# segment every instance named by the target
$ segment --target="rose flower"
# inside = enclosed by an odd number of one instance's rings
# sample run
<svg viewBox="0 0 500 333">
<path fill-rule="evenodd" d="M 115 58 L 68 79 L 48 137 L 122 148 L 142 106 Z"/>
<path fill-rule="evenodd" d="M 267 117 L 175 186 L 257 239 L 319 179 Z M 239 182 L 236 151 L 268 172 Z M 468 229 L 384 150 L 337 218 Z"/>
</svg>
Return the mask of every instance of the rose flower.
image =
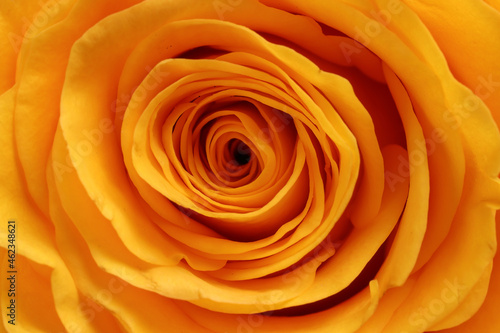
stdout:
<svg viewBox="0 0 500 333">
<path fill-rule="evenodd" d="M 435 1 L 417 0 L 330 1 L 268 0 L 4 0 L 0 3 L 1 217 L 0 250 L 2 255 L 1 300 L 3 329 L 8 332 L 425 332 L 499 332 L 500 258 L 495 256 L 498 236 L 496 212 L 500 204 L 500 65 L 500 2 L 492 0 Z"/>
</svg>

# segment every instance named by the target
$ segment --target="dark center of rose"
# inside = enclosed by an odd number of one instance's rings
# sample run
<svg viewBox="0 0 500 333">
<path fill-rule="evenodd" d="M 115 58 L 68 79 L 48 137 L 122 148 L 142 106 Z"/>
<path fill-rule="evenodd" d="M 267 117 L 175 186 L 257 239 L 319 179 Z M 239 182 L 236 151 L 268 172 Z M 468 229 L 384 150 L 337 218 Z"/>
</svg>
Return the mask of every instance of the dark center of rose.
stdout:
<svg viewBox="0 0 500 333">
<path fill-rule="evenodd" d="M 232 139 L 229 145 L 232 155 L 235 164 L 240 166 L 245 165 L 250 161 L 252 156 L 251 149 L 243 142 L 237 139 Z"/>
</svg>

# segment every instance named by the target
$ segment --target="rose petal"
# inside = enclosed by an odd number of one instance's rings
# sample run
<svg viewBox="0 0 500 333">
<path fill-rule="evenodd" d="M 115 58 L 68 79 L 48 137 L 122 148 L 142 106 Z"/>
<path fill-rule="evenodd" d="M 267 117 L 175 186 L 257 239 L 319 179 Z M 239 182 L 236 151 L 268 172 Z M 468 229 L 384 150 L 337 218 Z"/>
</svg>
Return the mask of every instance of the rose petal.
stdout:
<svg viewBox="0 0 500 333">
<path fill-rule="evenodd" d="M 164 318 L 165 314 L 169 315 L 169 326 L 176 330 L 187 329 L 197 332 L 205 331 L 188 319 L 175 305 L 172 301 L 154 293 L 145 292 L 142 288 L 137 288 L 118 277 L 124 277 L 136 284 L 141 284 L 141 278 L 133 272 L 133 268 L 128 265 L 134 264 L 133 260 L 127 261 L 127 265 L 119 264 L 115 265 L 110 264 L 106 266 L 116 270 L 112 275 L 101 269 L 92 258 L 87 243 L 64 211 L 60 201 L 51 200 L 51 212 L 53 219 L 57 224 L 58 234 L 58 243 L 67 266 L 71 273 L 77 288 L 79 295 L 64 294 L 59 292 L 55 294 L 56 305 L 68 329 L 76 329 L 94 332 L 131 330 L 132 331 L 159 331 L 165 326 Z M 54 283 L 63 290 L 68 289 L 73 280 L 67 276 L 66 272 L 62 271 L 55 279 Z M 54 177 L 49 175 L 48 179 L 50 193 L 55 193 L 57 186 Z M 77 318 L 78 312 L 83 312 L 85 318 Z M 79 311 L 74 311 L 75 306 Z M 75 302 L 75 296 L 79 297 Z"/>
<path fill-rule="evenodd" d="M 452 72 L 455 76 L 485 102 L 493 114 L 497 123 L 500 123 L 500 95 L 497 91 L 500 87 L 500 70 L 497 65 L 498 61 L 495 55 L 500 53 L 500 46 L 490 41 L 500 39 L 500 13 L 494 10 L 482 1 L 463 0 L 452 5 L 448 3 L 436 3 L 423 0 L 404 1 L 416 12 L 428 28 L 439 45 L 444 54 Z M 448 38 L 452 35 L 460 35 L 462 38 Z M 460 16 L 460 20 L 455 19 Z"/>
<path fill-rule="evenodd" d="M 2 197 L 0 214 L 5 222 L 13 218 L 13 216 L 5 215 L 9 212 L 15 212 L 15 219 L 17 227 L 22 225 L 21 230 L 16 230 L 16 255 L 17 253 L 19 279 L 26 281 L 27 274 L 31 277 L 38 275 L 41 279 L 35 279 L 31 284 L 32 291 L 29 285 L 23 286 L 21 290 L 17 290 L 19 305 L 16 311 L 23 320 L 16 323 L 23 327 L 30 331 L 37 330 L 42 324 L 41 330 L 60 330 L 61 322 L 68 326 L 70 317 L 72 322 L 85 323 L 85 315 L 79 310 L 71 311 L 68 317 L 60 315 L 58 299 L 60 294 L 65 294 L 70 290 L 76 291 L 71 279 L 66 275 L 64 284 L 52 285 L 53 280 L 62 271 L 66 271 L 63 263 L 54 243 L 53 226 L 32 204 L 26 188 L 24 188 L 20 170 L 17 165 L 15 150 L 3 149 L 0 163 L 2 171 L 2 185 L 0 189 Z M 3 134 L 1 140 L 2 147 L 14 147 L 14 124 L 13 120 L 14 100 L 14 90 L 9 90 L 0 97 L 0 108 L 5 111 L 0 119 Z M 47 311 L 43 312 L 44 320 L 36 320 L 41 313 L 39 309 L 47 307 Z M 43 304 L 43 302 L 54 297 L 55 307 L 49 303 Z M 2 240 L 7 240 L 7 235 L 3 233 L 2 227 Z M 30 270 L 35 266 L 37 271 Z M 2 293 L 6 298 L 8 293 Z M 50 310 L 57 309 L 57 313 Z M 74 296 L 69 299 L 75 300 Z M 2 247 L 6 248 L 5 243 Z"/>
<path fill-rule="evenodd" d="M 28 28 L 23 44 L 23 49 L 19 55 L 20 63 L 16 68 L 17 86 L 15 123 L 16 144 L 22 169 L 25 173 L 26 181 L 30 194 L 41 209 L 48 215 L 48 201 L 45 171 L 40 165 L 46 165 L 49 158 L 50 149 L 59 115 L 60 97 L 70 50 L 75 40 L 87 29 L 94 24 L 101 18 L 134 2 L 130 1 L 113 4 L 104 4 L 100 2 L 89 1 L 79 2 L 78 6 L 69 14 L 74 1 L 49 1 L 44 4 L 41 9 L 33 18 L 33 24 Z M 32 145 L 35 140 L 38 145 Z"/>
<path fill-rule="evenodd" d="M 310 289 L 295 299 L 288 302 L 287 306 L 294 306 L 313 302 L 335 294 L 346 288 L 362 270 L 388 237 L 399 220 L 407 199 L 408 187 L 408 180 L 406 179 L 392 188 L 386 187 L 384 193 L 382 207 L 375 219 L 367 226 L 353 232 L 349 235 L 333 258 L 324 263 L 321 268 L 316 277 L 315 282 Z M 395 146 L 387 146 L 384 150 L 384 158 L 387 172 L 395 172 L 394 167 L 403 150 L 402 148 Z M 363 243 L 363 247 L 358 245 Z M 343 272 L 339 275 L 337 272 Z"/>
<path fill-rule="evenodd" d="M 394 74 L 384 65 L 384 71 L 390 89 L 401 116 L 404 125 L 407 138 L 408 154 L 408 175 L 399 175 L 409 177 L 410 185 L 407 203 L 392 246 L 377 276 L 383 289 L 403 284 L 408 277 L 412 270 L 420 250 L 421 243 L 426 229 L 428 209 L 429 183 L 429 171 L 427 165 L 427 154 L 415 143 L 423 138 L 423 132 L 413 111 L 412 103 L 403 86 Z M 402 160 L 398 164 L 398 172 L 401 172 Z M 414 155 L 419 157 L 417 161 L 413 160 Z"/>
<path fill-rule="evenodd" d="M 6 291 L 1 293 L 1 306 L 5 309 L 4 314 L 3 323 L 4 327 L 13 327 L 10 325 L 15 325 L 16 329 L 27 331 L 58 331 L 65 330 L 55 309 L 50 280 L 52 272 L 52 268 L 38 264 L 28 259 L 21 255 L 17 254 L 15 259 L 16 273 L 11 275 L 8 270 L 6 273 L 2 272 L 0 287 Z M 2 248 L 0 252 L 2 259 L 7 260 L 7 251 Z M 19 244 L 20 237 L 17 231 L 16 244 Z M 8 308 L 14 304 L 13 311 Z M 14 314 L 14 318 L 9 316 L 10 312 Z M 30 283 L 22 283 L 22 281 L 30 281 Z M 39 311 L 42 307 L 46 311 Z M 12 283 L 16 286 L 12 289 Z M 11 303 L 13 299 L 16 303 Z M 13 281 L 9 279 L 13 277 Z"/>
<path fill-rule="evenodd" d="M 290 317 L 269 317 L 261 314 L 255 315 L 230 315 L 211 311 L 199 308 L 187 303 L 179 303 L 179 305 L 196 322 L 205 327 L 216 332 L 222 332 L 244 330 L 259 330 L 265 332 L 282 332 L 284 327 L 293 327 L 294 332 L 300 333 L 315 332 L 325 333 L 335 331 L 333 332 L 346 333 L 356 331 L 367 318 L 372 314 L 376 307 L 379 296 L 378 291 L 378 286 L 376 281 L 371 281 L 369 286 L 349 300 L 333 308 L 320 312 L 304 316 Z M 263 301 L 259 306 L 262 311 L 268 311 L 275 297 Z"/>
<path fill-rule="evenodd" d="M 456 327 L 437 332 L 448 333 L 465 333 L 476 330 L 483 332 L 496 332 L 500 326 L 500 320 L 497 314 L 498 307 L 500 304 L 500 300 L 497 296 L 500 290 L 500 256 L 497 250 L 493 263 L 493 270 L 488 288 L 488 293 L 484 302 L 478 312 L 470 319 L 464 323 Z M 500 236 L 500 229 L 498 225 L 500 221 L 500 214 L 497 213 L 496 218 L 497 224 L 496 229 L 497 241 Z"/>
<path fill-rule="evenodd" d="M 485 270 L 480 278 L 458 307 L 448 316 L 427 330 L 431 331 L 435 331 L 457 326 L 471 318 L 476 313 L 483 303 L 488 292 L 488 288 L 493 265 L 491 263 Z"/>
</svg>

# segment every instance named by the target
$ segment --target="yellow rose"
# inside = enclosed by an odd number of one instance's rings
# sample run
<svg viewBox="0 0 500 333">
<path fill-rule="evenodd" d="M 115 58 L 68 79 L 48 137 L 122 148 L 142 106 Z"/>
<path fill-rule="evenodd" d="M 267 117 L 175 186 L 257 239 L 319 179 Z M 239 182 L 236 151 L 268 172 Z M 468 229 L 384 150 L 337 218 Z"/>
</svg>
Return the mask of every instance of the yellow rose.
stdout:
<svg viewBox="0 0 500 333">
<path fill-rule="evenodd" d="M 496 0 L 447 2 L 384 0 L 362 1 L 234 0 L 105 0 L 5 0 L 0 3 L 1 208 L 1 300 L 3 328 L 9 332 L 419 332 L 495 332 L 499 330 L 500 258 L 495 256 L 498 233 L 495 217 L 500 204 L 500 132 L 500 68 L 496 62 L 500 53 L 500 4 Z"/>
</svg>

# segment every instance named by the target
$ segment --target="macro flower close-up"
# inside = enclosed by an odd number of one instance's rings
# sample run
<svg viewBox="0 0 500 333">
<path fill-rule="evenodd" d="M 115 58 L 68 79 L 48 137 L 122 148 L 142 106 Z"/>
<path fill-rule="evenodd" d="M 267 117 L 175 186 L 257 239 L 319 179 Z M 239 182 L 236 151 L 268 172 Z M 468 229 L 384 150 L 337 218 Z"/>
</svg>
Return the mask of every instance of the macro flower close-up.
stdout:
<svg viewBox="0 0 500 333">
<path fill-rule="evenodd" d="M 280 333 L 343 333 L 500 332 L 500 257 L 497 253 L 500 200 L 500 1 L 494 0 L 101 0 L 0 0 L 0 188 L 1 332 Z"/>
</svg>

